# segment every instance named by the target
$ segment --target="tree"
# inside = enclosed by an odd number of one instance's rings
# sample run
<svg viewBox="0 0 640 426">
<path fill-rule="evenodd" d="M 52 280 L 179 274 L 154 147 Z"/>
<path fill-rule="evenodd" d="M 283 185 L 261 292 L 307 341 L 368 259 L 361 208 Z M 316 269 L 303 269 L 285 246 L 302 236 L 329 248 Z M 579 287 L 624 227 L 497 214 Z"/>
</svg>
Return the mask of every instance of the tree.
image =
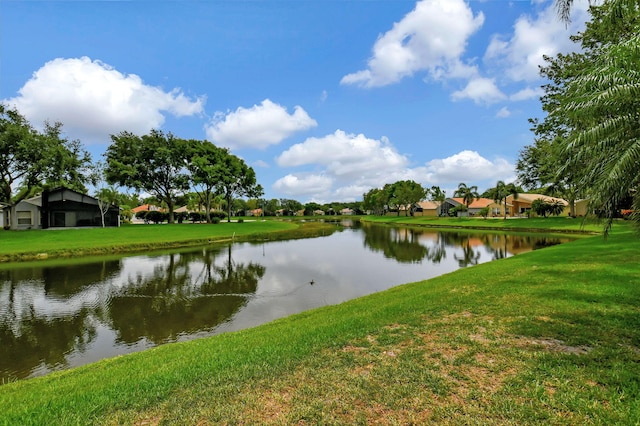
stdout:
<svg viewBox="0 0 640 426">
<path fill-rule="evenodd" d="M 105 215 L 111 206 L 117 203 L 120 195 L 114 187 L 105 187 L 106 179 L 105 173 L 106 167 L 105 162 L 98 161 L 90 166 L 90 173 L 89 177 L 91 182 L 95 189 L 95 196 L 98 202 L 98 206 L 101 214 L 101 224 L 104 229 L 105 226 Z"/>
<path fill-rule="evenodd" d="M 458 187 L 454 193 L 454 197 L 461 197 L 468 211 L 470 203 L 481 197 L 479 196 L 477 186 L 472 186 L 468 187 L 465 183 L 459 183 Z"/>
<path fill-rule="evenodd" d="M 222 156 L 221 160 L 217 166 L 217 174 L 219 178 L 216 184 L 216 193 L 224 196 L 228 212 L 227 221 L 230 222 L 231 218 L 231 211 L 233 204 L 233 199 L 237 197 L 242 197 L 259 198 L 263 193 L 263 187 L 257 183 L 254 170 L 250 167 L 240 158 L 232 154 L 228 150 L 224 150 L 226 154 Z"/>
<path fill-rule="evenodd" d="M 383 215 L 388 205 L 388 194 L 385 190 L 378 188 L 373 188 L 363 195 L 363 203 L 362 207 L 366 210 L 372 211 L 375 215 Z"/>
<path fill-rule="evenodd" d="M 429 191 L 429 198 L 433 201 L 440 203 L 444 202 L 446 198 L 446 193 L 438 186 L 432 186 L 430 190 Z"/>
<path fill-rule="evenodd" d="M 585 31 L 572 38 L 581 44 L 583 51 L 564 63 L 559 63 L 560 69 L 569 71 L 562 85 L 558 85 L 553 100 L 546 109 L 549 119 L 566 123 L 567 134 L 563 152 L 563 170 L 583 170 L 578 184 L 588 192 L 590 210 L 605 218 L 605 234 L 609 230 L 622 202 L 631 194 L 636 213 L 631 219 L 640 228 L 640 171 L 640 130 L 637 125 L 640 106 L 640 26 L 640 11 L 637 0 L 606 0 L 599 6 L 591 6 L 590 11 L 592 18 L 587 24 Z M 572 4 L 572 0 L 559 0 L 557 4 L 562 18 L 568 19 L 568 12 Z M 570 72 L 577 68 L 580 72 Z"/>
<path fill-rule="evenodd" d="M 174 211 L 176 197 L 188 191 L 190 181 L 189 176 L 184 168 L 185 160 L 186 143 L 169 133 L 165 135 L 161 130 L 152 130 L 149 135 L 138 136 L 126 131 L 111 136 L 112 142 L 105 154 L 107 162 L 106 175 L 107 183 L 143 190 L 153 195 L 162 202 L 166 203 L 169 213 L 169 223 L 174 223 Z"/>
<path fill-rule="evenodd" d="M 201 203 L 204 207 L 206 222 L 211 224 L 211 210 L 215 195 L 215 189 L 221 179 L 223 171 L 220 166 L 225 156 L 230 155 L 227 150 L 217 147 L 213 144 L 207 141 L 189 140 L 187 144 L 188 155 L 185 159 L 186 165 L 191 175 L 193 187 L 199 197 Z"/>
<path fill-rule="evenodd" d="M 27 120 L 16 110 L 0 104 L 0 201 L 11 205 L 10 222 L 16 217 L 14 206 L 40 189 L 63 186 L 85 192 L 86 177 L 82 172 L 90 162 L 90 156 L 78 140 L 70 141 L 62 135 L 62 123 L 45 123 L 42 132 L 35 130 Z"/>
<path fill-rule="evenodd" d="M 390 185 L 385 185 L 385 190 L 387 197 L 388 203 L 396 209 L 399 217 L 401 207 L 405 208 L 407 213 L 405 214 L 409 215 L 409 211 L 413 216 L 413 205 L 416 203 L 425 199 L 427 194 L 424 188 L 419 184 L 411 180 L 406 180 L 404 181 L 398 181 Z"/>
<path fill-rule="evenodd" d="M 503 219 L 506 219 L 507 203 L 507 196 L 512 195 L 514 199 L 517 199 L 519 191 L 515 184 L 511 183 L 507 184 L 501 180 L 497 182 L 496 187 L 491 189 L 487 191 L 487 195 L 494 200 L 497 204 L 504 202 L 503 211 L 504 216 Z"/>
<path fill-rule="evenodd" d="M 299 201 L 292 199 L 286 199 L 284 198 L 279 200 L 281 208 L 284 210 L 284 216 L 293 216 L 298 211 L 303 209 L 303 205 Z"/>
</svg>

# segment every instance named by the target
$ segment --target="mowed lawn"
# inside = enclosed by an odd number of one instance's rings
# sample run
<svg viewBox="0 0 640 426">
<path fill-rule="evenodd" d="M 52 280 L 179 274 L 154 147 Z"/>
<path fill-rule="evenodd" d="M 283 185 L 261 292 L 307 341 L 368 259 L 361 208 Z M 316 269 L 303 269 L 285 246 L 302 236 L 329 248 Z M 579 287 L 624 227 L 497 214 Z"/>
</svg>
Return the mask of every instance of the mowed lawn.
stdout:
<svg viewBox="0 0 640 426">
<path fill-rule="evenodd" d="M 489 229 L 493 230 L 554 232 L 571 233 L 602 233 L 602 223 L 592 219 L 562 217 L 534 218 L 510 218 L 504 219 L 500 217 L 491 218 L 473 217 L 425 217 L 417 216 L 413 217 L 388 215 L 390 216 L 366 216 L 361 219 L 372 222 L 434 227 Z"/>
<path fill-rule="evenodd" d="M 313 310 L 251 329 L 184 343 L 171 344 L 40 378 L 0 386 L 0 424 L 201 424 L 503 424 L 507 425 L 570 424 L 637 424 L 640 420 L 640 238 L 623 225 L 616 225 L 610 237 L 595 236 L 460 270 L 426 281 L 406 285 L 341 304 Z"/>
<path fill-rule="evenodd" d="M 252 236 L 256 238 L 263 234 L 296 229 L 299 226 L 288 221 L 252 221 L 211 224 L 194 224 L 126 225 L 116 228 L 55 229 L 43 230 L 9 231 L 0 230 L 0 260 L 7 261 L 46 255 L 53 257 L 75 256 L 80 255 L 117 253 L 134 250 L 146 250 L 208 243 L 228 239 Z"/>
</svg>

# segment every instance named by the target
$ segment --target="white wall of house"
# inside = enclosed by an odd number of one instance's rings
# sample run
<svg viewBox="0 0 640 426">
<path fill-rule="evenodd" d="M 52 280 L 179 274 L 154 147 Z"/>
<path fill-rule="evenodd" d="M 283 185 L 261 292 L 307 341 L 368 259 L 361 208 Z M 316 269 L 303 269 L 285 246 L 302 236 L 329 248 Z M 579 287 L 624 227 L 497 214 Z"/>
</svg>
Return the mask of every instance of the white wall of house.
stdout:
<svg viewBox="0 0 640 426">
<path fill-rule="evenodd" d="M 0 227 L 4 227 L 5 226 L 4 223 L 4 213 L 1 209 L 0 212 Z"/>
</svg>

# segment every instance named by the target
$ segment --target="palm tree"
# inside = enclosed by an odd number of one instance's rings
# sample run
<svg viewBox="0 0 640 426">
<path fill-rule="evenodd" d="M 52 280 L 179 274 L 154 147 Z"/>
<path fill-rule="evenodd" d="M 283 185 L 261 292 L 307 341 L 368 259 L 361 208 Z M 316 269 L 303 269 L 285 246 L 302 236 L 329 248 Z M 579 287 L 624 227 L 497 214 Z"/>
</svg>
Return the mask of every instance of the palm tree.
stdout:
<svg viewBox="0 0 640 426">
<path fill-rule="evenodd" d="M 507 201 L 507 196 L 512 195 L 514 199 L 518 199 L 518 188 L 512 183 L 506 184 L 501 180 L 497 182 L 497 183 L 495 188 L 491 191 L 494 201 L 499 204 L 504 202 L 504 208 L 503 215 L 504 213 L 503 219 L 507 220 L 506 219 Z"/>
<path fill-rule="evenodd" d="M 461 197 L 467 208 L 467 216 L 468 214 L 469 205 L 474 201 L 480 197 L 478 190 L 477 186 L 472 186 L 468 187 L 465 183 L 460 183 L 457 189 L 454 193 L 454 197 Z"/>
</svg>

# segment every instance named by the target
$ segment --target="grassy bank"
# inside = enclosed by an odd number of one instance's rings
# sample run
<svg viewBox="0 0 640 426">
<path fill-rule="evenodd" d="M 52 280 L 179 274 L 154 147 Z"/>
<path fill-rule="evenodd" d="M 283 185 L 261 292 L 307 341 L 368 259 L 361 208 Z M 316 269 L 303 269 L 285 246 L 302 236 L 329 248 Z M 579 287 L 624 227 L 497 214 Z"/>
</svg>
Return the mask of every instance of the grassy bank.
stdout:
<svg viewBox="0 0 640 426">
<path fill-rule="evenodd" d="M 531 232 L 590 233 L 594 234 L 602 232 L 602 224 L 594 220 L 584 220 L 580 218 L 557 217 L 541 218 L 511 218 L 510 219 L 473 217 L 468 218 L 432 217 L 381 216 L 364 216 L 360 220 L 378 223 L 382 223 L 440 228 L 466 228 L 502 231 Z"/>
<path fill-rule="evenodd" d="M 465 269 L 427 281 L 405 285 L 350 302 L 306 312 L 256 328 L 185 343 L 172 344 L 74 369 L 0 387 L 0 424 L 373 424 L 443 423 L 448 424 L 634 424 L 640 420 L 640 239 L 619 225 L 610 238 L 592 237 Z"/>
<path fill-rule="evenodd" d="M 299 225 L 290 222 L 272 221 L 248 221 L 243 223 L 236 222 L 215 224 L 131 225 L 127 225 L 117 228 L 93 228 L 54 230 L 0 231 L 0 262 L 6 262 L 65 257 L 108 254 L 164 249 L 199 245 L 234 239 L 239 240 L 267 238 L 266 234 L 271 234 L 299 230 Z"/>
</svg>

